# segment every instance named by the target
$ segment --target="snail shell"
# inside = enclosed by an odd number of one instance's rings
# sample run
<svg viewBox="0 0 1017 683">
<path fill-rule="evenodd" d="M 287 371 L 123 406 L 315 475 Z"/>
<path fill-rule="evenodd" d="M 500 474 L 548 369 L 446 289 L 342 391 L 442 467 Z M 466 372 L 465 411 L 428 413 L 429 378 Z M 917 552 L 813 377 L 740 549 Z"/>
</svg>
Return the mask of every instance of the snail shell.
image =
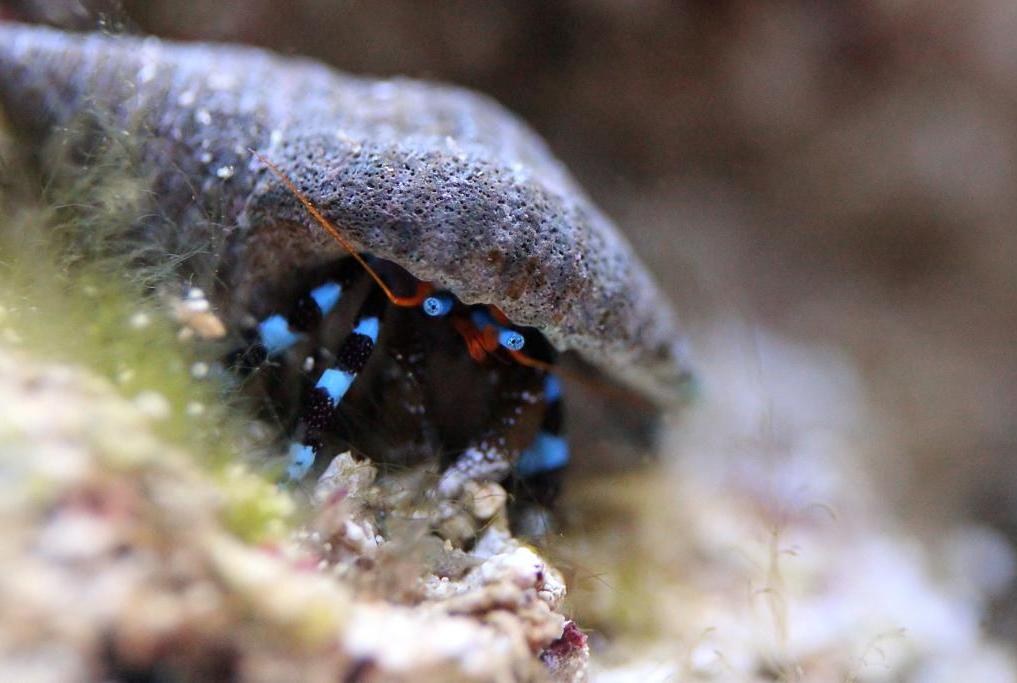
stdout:
<svg viewBox="0 0 1017 683">
<path fill-rule="evenodd" d="M 377 80 L 350 76 L 305 59 L 284 58 L 260 49 L 63 32 L 11 23 L 0 25 L 0 101 L 10 122 L 27 137 L 41 140 L 87 111 L 137 138 L 139 157 L 151 170 L 161 212 L 174 218 L 185 237 L 196 216 L 214 206 L 225 233 L 216 268 L 238 306 L 247 305 L 300 270 L 345 254 L 247 151 L 252 148 L 277 164 L 360 249 L 399 264 L 418 278 L 452 291 L 465 303 L 495 304 L 517 325 L 537 327 L 558 350 L 572 350 L 627 385 L 665 404 L 683 397 L 691 376 L 675 314 L 644 265 L 610 220 L 598 210 L 536 134 L 492 100 L 460 88 L 403 79 Z"/>
</svg>

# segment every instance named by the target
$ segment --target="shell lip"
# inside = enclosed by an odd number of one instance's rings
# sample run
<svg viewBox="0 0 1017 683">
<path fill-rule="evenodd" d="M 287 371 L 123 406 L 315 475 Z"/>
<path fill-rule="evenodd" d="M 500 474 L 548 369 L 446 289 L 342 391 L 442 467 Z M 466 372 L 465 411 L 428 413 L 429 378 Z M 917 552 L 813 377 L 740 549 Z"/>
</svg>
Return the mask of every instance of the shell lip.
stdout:
<svg viewBox="0 0 1017 683">
<path fill-rule="evenodd" d="M 587 246 L 579 258 L 559 264 L 556 271 L 564 281 L 583 284 L 580 294 L 561 297 L 563 306 L 548 306 L 548 293 L 556 293 L 554 287 L 525 286 L 531 283 L 513 274 L 518 262 L 507 259 L 491 266 L 471 253 L 461 258 L 449 257 L 459 241 L 490 241 L 499 236 L 506 252 L 514 247 L 501 233 L 512 233 L 512 223 L 486 223 L 472 235 L 461 225 L 423 221 L 365 201 L 357 203 L 344 198 L 345 177 L 357 175 L 357 168 L 337 167 L 308 174 L 307 167 L 291 162 L 286 172 L 299 177 L 310 198 L 356 248 L 396 264 L 413 276 L 454 294 L 462 303 L 498 306 L 515 326 L 536 328 L 559 352 L 572 351 L 609 376 L 663 408 L 684 404 L 697 392 L 683 337 L 677 331 L 670 308 L 644 268 L 621 239 L 608 244 L 607 251 L 616 250 L 636 274 L 630 281 L 620 282 L 622 293 L 598 298 L 598 293 L 610 288 L 596 286 L 600 273 L 583 271 L 588 262 L 610 261 Z M 269 203 L 320 236 L 322 245 L 331 242 L 297 201 L 274 195 Z M 602 225 L 576 225 L 564 219 L 566 211 L 554 212 L 555 221 L 542 220 L 561 233 L 615 230 L 604 218 Z M 597 324 L 583 324 L 605 310 L 609 314 Z M 330 243 L 332 255 L 346 254 L 338 243 Z M 392 192 L 413 195 L 416 189 L 392 188 Z M 379 192 L 390 188 L 379 182 Z M 539 186 L 532 192 L 547 192 Z"/>
</svg>

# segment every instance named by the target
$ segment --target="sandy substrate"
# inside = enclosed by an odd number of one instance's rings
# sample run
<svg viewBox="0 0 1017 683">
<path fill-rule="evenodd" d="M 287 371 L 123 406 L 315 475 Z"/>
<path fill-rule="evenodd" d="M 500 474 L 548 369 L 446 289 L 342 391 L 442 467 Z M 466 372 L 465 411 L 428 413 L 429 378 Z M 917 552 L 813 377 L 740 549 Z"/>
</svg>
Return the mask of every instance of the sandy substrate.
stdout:
<svg viewBox="0 0 1017 683">
<path fill-rule="evenodd" d="M 451 542 L 429 546 L 408 532 L 383 536 L 378 516 L 407 514 L 426 522 L 426 508 L 409 514 L 401 486 L 375 487 L 373 467 L 339 456 L 314 493 L 318 503 L 305 525 L 288 533 L 282 525 L 292 502 L 238 467 L 214 475 L 196 465 L 197 459 L 158 438 L 151 425 L 164 418 L 150 394 L 131 402 L 117 396 L 109 384 L 80 369 L 38 362 L 5 347 L 0 353 L 0 456 L 2 496 L 0 572 L 0 679 L 23 681 L 119 680 L 132 675 L 167 675 L 185 680 L 449 680 L 582 680 L 588 653 L 584 636 L 560 612 L 565 591 L 560 575 L 535 552 L 511 538 L 504 525 L 504 492 L 494 485 L 478 490 L 461 523 L 484 527 L 468 553 Z M 244 540 L 227 522 L 250 503 L 246 495 L 277 496 L 278 530 L 269 521 L 260 540 Z"/>
</svg>

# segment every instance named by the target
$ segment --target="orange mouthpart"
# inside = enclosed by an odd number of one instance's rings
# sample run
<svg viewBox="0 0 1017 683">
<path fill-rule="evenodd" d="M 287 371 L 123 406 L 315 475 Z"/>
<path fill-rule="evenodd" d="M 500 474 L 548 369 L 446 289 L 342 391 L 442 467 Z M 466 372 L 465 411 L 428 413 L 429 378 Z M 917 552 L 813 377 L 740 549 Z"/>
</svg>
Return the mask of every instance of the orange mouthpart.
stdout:
<svg viewBox="0 0 1017 683">
<path fill-rule="evenodd" d="M 496 306 L 490 305 L 488 309 L 494 319 L 501 325 L 506 326 L 510 326 L 511 322 L 507 316 Z"/>
<path fill-rule="evenodd" d="M 466 344 L 469 354 L 474 361 L 481 362 L 486 359 L 488 353 L 485 347 L 483 335 L 472 323 L 465 318 L 459 316 L 455 316 L 450 320 L 457 332 L 462 336 Z"/>
<path fill-rule="evenodd" d="M 481 332 L 481 340 L 484 348 L 488 353 L 492 353 L 499 348 L 498 331 L 492 326 L 485 326 Z"/>
</svg>

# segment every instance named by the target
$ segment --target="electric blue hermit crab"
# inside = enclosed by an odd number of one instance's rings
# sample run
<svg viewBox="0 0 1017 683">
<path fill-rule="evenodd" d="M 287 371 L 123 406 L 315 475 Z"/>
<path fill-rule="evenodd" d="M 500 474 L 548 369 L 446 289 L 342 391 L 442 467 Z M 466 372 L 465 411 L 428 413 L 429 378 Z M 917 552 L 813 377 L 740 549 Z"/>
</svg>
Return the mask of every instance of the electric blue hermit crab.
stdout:
<svg viewBox="0 0 1017 683">
<path fill-rule="evenodd" d="M 560 470 L 569 457 L 561 432 L 561 389 L 555 364 L 560 353 L 576 354 L 621 383 L 660 403 L 681 399 L 691 379 L 683 342 L 670 306 L 623 237 L 587 197 L 534 133 L 489 99 L 461 89 L 402 79 L 373 80 L 345 75 L 309 60 L 282 58 L 259 49 L 80 34 L 6 23 L 0 28 L 0 101 L 9 122 L 31 148 L 78 129 L 72 145 L 88 147 L 88 130 L 114 129 L 136 141 L 134 153 L 153 189 L 155 219 L 138 219 L 134 238 L 165 240 L 170 229 L 176 243 L 208 245 L 178 269 L 178 278 L 201 287 L 243 348 L 232 356 L 238 368 L 257 369 L 281 405 L 291 405 L 288 476 L 299 480 L 343 441 L 370 455 L 382 449 L 411 457 L 425 449 L 442 456 L 446 465 L 437 491 L 454 498 L 468 479 L 536 478 Z"/>
</svg>

